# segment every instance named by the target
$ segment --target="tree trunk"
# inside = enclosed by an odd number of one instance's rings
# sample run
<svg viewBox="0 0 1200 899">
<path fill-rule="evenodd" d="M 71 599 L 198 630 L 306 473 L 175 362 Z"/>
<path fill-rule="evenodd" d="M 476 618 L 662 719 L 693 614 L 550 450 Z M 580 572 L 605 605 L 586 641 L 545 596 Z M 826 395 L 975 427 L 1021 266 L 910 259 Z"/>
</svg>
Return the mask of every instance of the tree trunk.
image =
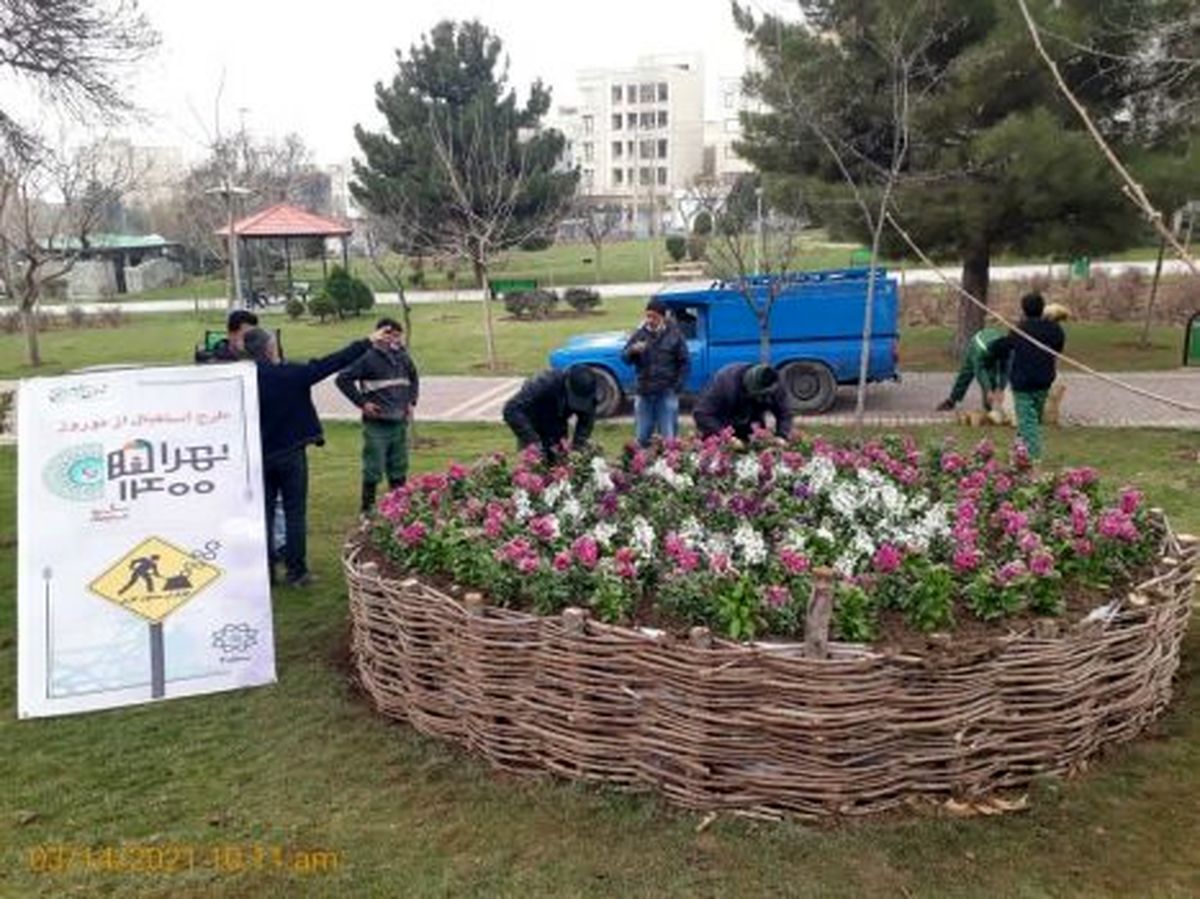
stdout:
<svg viewBox="0 0 1200 899">
<path fill-rule="evenodd" d="M 964 255 L 962 273 L 962 286 L 965 291 L 985 304 L 988 298 L 990 263 L 990 247 L 986 242 L 970 247 Z M 960 297 L 954 345 L 955 359 L 961 359 L 972 336 L 984 325 L 986 318 L 984 310 L 969 301 L 964 297 Z"/>
<path fill-rule="evenodd" d="M 600 283 L 602 260 L 602 244 L 598 243 L 594 245 L 596 258 L 595 257 L 594 279 L 596 283 Z"/>
<path fill-rule="evenodd" d="M 26 337 L 28 364 L 37 368 L 41 363 L 37 324 L 36 307 L 22 307 L 21 314 L 22 322 Z"/>
<path fill-rule="evenodd" d="M 489 371 L 495 371 L 497 367 L 497 359 L 494 332 L 492 301 L 486 288 L 486 279 L 487 271 L 485 263 L 475 260 L 473 264 L 477 282 L 484 287 L 483 294 L 484 328 L 486 351 L 486 363 Z"/>
</svg>

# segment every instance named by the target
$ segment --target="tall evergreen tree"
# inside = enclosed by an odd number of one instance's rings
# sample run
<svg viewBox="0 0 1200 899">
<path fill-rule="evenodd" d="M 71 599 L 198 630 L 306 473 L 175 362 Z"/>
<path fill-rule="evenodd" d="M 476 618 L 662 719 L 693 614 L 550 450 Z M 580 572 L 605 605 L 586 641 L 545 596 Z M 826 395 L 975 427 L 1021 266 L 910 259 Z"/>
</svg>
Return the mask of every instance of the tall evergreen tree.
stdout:
<svg viewBox="0 0 1200 899">
<path fill-rule="evenodd" d="M 869 229 L 850 197 L 849 179 L 863 192 L 878 191 L 879 173 L 889 170 L 896 121 L 892 99 L 894 73 L 888 51 L 897 21 L 917 21 L 926 33 L 920 56 L 907 69 L 909 144 L 891 206 L 926 251 L 961 258 L 963 286 L 976 296 L 986 300 L 991 257 L 1005 251 L 1045 255 L 1099 254 L 1146 239 L 1135 211 L 1035 54 L 1017 5 L 998 0 L 799 0 L 802 22 L 757 16 L 734 3 L 734 19 L 764 64 L 745 78 L 748 92 L 765 103 L 766 112 L 743 114 L 745 137 L 738 151 L 771 177 L 800 181 L 818 216 L 832 228 L 865 240 Z M 1104 134 L 1167 209 L 1184 199 L 1180 181 L 1198 108 L 1195 99 L 1200 69 L 1178 63 L 1195 60 L 1199 27 L 1191 10 L 1193 0 L 1041 0 L 1032 5 L 1067 81 L 1093 113 Z M 964 301 L 959 312 L 959 343 L 982 324 L 982 312 Z M 903 251 L 892 236 L 891 251 Z"/>
<path fill-rule="evenodd" d="M 412 249 L 419 252 L 456 255 L 472 265 L 478 285 L 483 287 L 490 261 L 497 254 L 549 234 L 568 209 L 579 175 L 560 166 L 566 141 L 560 132 L 540 129 L 540 121 L 550 107 L 551 94 L 540 81 L 535 81 L 523 106 L 508 84 L 507 65 L 500 66 L 502 43 L 482 23 L 442 21 L 406 57 L 398 51 L 398 71 L 389 85 L 376 84 L 377 107 L 386 119 L 389 133 L 372 133 L 359 126 L 354 131 L 365 161 L 356 163 L 352 193 L 371 213 L 404 221 Z M 496 365 L 490 304 L 483 303 L 489 367 Z"/>
</svg>

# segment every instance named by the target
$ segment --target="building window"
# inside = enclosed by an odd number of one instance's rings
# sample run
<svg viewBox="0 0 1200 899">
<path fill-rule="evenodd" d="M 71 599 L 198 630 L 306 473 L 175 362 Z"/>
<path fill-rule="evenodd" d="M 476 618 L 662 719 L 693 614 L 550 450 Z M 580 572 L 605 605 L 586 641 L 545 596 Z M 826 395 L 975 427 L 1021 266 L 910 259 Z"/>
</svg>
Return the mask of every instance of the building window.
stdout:
<svg viewBox="0 0 1200 899">
<path fill-rule="evenodd" d="M 644 83 L 640 85 L 639 98 L 641 103 L 654 103 L 656 95 L 655 86 L 653 83 Z"/>
<path fill-rule="evenodd" d="M 651 129 L 655 128 L 656 116 L 652 110 L 648 112 L 642 112 L 640 116 L 640 127 L 644 129 Z"/>
<path fill-rule="evenodd" d="M 657 181 L 658 185 L 663 186 L 667 185 L 668 181 L 667 174 L 668 176 L 668 169 L 664 167 L 659 167 L 657 170 Z"/>
<path fill-rule="evenodd" d="M 583 169 L 583 184 L 585 188 L 592 188 L 594 185 L 594 170 L 590 169 Z"/>
<path fill-rule="evenodd" d="M 724 119 L 724 131 L 727 133 L 737 133 L 740 129 L 739 120 L 736 118 Z"/>
<path fill-rule="evenodd" d="M 659 159 L 663 159 L 667 158 L 668 152 L 668 142 L 664 138 L 657 141 L 657 155 Z"/>
<path fill-rule="evenodd" d="M 586 142 L 582 145 L 583 149 L 583 158 L 585 162 L 592 162 L 594 159 L 594 144 L 590 142 Z"/>
<path fill-rule="evenodd" d="M 623 146 L 621 141 L 613 141 L 611 147 L 613 158 L 621 158 Z"/>
<path fill-rule="evenodd" d="M 726 90 L 723 94 L 723 104 L 726 109 L 733 109 L 736 101 L 736 92 L 732 90 Z"/>
<path fill-rule="evenodd" d="M 655 142 L 652 140 L 641 140 L 639 146 L 639 154 L 642 159 L 653 159 L 655 156 Z"/>
<path fill-rule="evenodd" d="M 657 86 L 657 98 L 659 102 L 667 102 L 669 97 L 668 88 L 668 84 L 665 82 L 659 82 Z"/>
<path fill-rule="evenodd" d="M 629 184 L 633 186 L 634 182 L 635 170 L 632 168 L 626 168 L 626 179 Z"/>
<path fill-rule="evenodd" d="M 632 159 L 635 155 L 635 141 L 628 141 L 626 147 L 627 151 L 627 155 Z"/>
<path fill-rule="evenodd" d="M 624 171 L 620 168 L 613 168 L 611 172 L 613 185 L 619 185 L 623 184 Z"/>
<path fill-rule="evenodd" d="M 619 85 L 613 85 L 611 89 L 611 96 L 613 104 L 618 104 L 622 102 L 622 87 Z"/>
<path fill-rule="evenodd" d="M 666 110 L 660 110 L 657 114 L 657 123 L 660 128 L 666 127 L 668 123 L 668 114 Z"/>
<path fill-rule="evenodd" d="M 626 125 L 629 130 L 634 130 L 637 126 L 637 122 L 638 118 L 636 113 L 629 113 L 626 117 Z"/>
<path fill-rule="evenodd" d="M 594 131 L 594 116 L 590 115 L 584 115 L 582 118 L 583 132 L 586 134 L 592 134 Z"/>
<path fill-rule="evenodd" d="M 611 117 L 611 126 L 612 130 L 620 130 L 622 127 L 622 123 L 623 119 L 621 113 L 614 113 Z"/>
<path fill-rule="evenodd" d="M 633 84 L 626 85 L 626 103 L 636 103 L 637 99 L 637 85 Z"/>
<path fill-rule="evenodd" d="M 641 185 L 648 186 L 652 184 L 653 180 L 653 169 L 650 167 L 641 167 L 639 170 L 639 182 Z"/>
</svg>

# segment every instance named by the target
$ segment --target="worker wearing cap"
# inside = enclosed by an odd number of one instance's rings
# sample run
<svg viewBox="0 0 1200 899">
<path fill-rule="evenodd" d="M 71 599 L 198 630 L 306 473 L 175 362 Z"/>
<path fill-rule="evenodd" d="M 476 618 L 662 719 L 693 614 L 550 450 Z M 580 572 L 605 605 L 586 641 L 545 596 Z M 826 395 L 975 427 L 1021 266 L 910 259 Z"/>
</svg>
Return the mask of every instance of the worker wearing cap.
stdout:
<svg viewBox="0 0 1200 899">
<path fill-rule="evenodd" d="M 756 425 L 764 428 L 768 411 L 774 418 L 776 435 L 785 439 L 791 436 L 793 417 L 777 371 L 769 365 L 758 364 L 734 363 L 721 368 L 700 394 L 693 412 L 696 425 L 701 436 L 708 437 L 731 427 L 738 440 L 747 441 Z"/>
<path fill-rule="evenodd" d="M 565 369 L 546 371 L 526 381 L 518 393 L 504 405 L 503 418 L 517 438 L 519 448 L 540 444 L 544 457 L 553 461 L 570 432 L 570 417 L 575 416 L 575 428 L 570 443 L 571 449 L 581 449 L 586 445 L 595 423 L 597 399 L 597 382 L 595 373 L 587 366 L 575 365 Z"/>
<path fill-rule="evenodd" d="M 675 323 L 667 318 L 668 307 L 655 297 L 646 305 L 644 322 L 627 341 L 621 357 L 637 371 L 637 392 L 635 406 L 635 427 L 637 443 L 648 447 L 656 431 L 664 439 L 676 438 L 678 430 L 679 395 L 686 384 L 689 368 L 689 353 L 686 340 Z"/>
</svg>

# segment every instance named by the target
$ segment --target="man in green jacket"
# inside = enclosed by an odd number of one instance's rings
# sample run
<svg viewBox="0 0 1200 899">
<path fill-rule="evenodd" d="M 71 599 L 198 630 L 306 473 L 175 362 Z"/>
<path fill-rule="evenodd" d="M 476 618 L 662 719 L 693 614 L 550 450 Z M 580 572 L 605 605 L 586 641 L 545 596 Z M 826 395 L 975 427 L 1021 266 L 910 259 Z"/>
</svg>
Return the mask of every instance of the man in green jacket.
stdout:
<svg viewBox="0 0 1200 899">
<path fill-rule="evenodd" d="M 989 358 L 988 354 L 994 342 L 1005 336 L 1005 332 L 997 328 L 985 327 L 976 333 L 969 342 L 963 361 L 949 397 L 937 406 L 937 411 L 950 411 L 963 400 L 973 380 L 979 382 L 983 395 L 983 408 L 990 412 L 1002 393 L 1007 383 L 1007 359 Z"/>
</svg>

